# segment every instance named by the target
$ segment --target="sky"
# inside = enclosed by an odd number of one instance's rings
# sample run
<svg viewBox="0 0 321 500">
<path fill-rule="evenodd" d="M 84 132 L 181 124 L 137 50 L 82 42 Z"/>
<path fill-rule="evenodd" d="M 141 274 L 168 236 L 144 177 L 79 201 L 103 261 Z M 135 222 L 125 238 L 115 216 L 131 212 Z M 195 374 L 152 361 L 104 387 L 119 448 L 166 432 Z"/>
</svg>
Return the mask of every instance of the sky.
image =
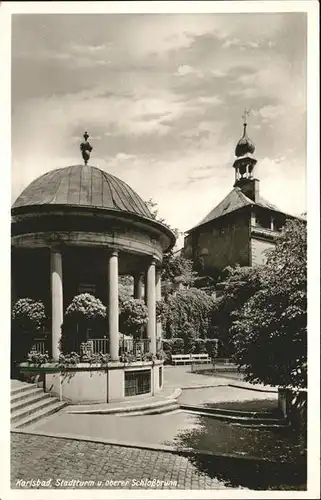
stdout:
<svg viewBox="0 0 321 500">
<path fill-rule="evenodd" d="M 197 224 L 233 188 L 234 178 L 233 162 L 235 146 L 242 134 L 242 116 L 245 108 L 250 109 L 248 120 L 248 133 L 256 146 L 256 175 L 260 180 L 261 195 L 285 212 L 300 215 L 306 208 L 306 13 L 226 14 L 118 14 L 14 14 L 12 21 L 12 202 L 32 180 L 51 169 L 82 163 L 79 147 L 84 131 L 88 131 L 93 150 L 89 164 L 101 168 L 125 181 L 145 200 L 152 199 L 158 203 L 160 216 L 166 219 L 172 227 L 185 231 Z"/>
</svg>

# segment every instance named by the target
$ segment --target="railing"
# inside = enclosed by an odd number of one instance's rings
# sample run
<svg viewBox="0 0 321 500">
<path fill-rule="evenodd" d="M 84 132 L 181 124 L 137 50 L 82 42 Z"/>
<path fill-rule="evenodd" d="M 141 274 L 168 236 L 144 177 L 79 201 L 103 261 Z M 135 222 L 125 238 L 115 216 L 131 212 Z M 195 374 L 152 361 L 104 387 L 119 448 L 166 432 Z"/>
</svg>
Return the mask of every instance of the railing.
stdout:
<svg viewBox="0 0 321 500">
<path fill-rule="evenodd" d="M 135 356 L 139 356 L 150 352 L 150 339 L 141 339 L 139 340 L 133 341 L 131 346 L 128 346 L 131 348 L 128 350 L 123 352 L 126 352 L 130 354 L 134 354 Z"/>
<path fill-rule="evenodd" d="M 31 349 L 33 351 L 40 352 L 38 353 L 44 354 L 46 351 L 46 339 L 34 339 L 34 343 Z"/>
<path fill-rule="evenodd" d="M 92 339 L 88 341 L 92 343 L 92 352 L 95 353 L 100 353 L 107 354 L 109 351 L 109 340 L 106 338 L 102 339 Z"/>
<path fill-rule="evenodd" d="M 149 349 L 150 343 L 150 339 L 145 339 L 135 340 L 132 338 L 122 339 L 119 343 L 119 352 L 120 354 L 124 353 L 133 354 L 137 356 L 148 353 L 151 350 Z M 105 354 L 109 353 L 109 339 L 89 339 L 87 342 L 80 344 L 76 352 L 81 350 L 88 353 L 90 352 L 94 354 L 101 353 Z"/>
<path fill-rule="evenodd" d="M 96 354 L 100 353 L 105 354 L 109 353 L 109 338 L 101 338 L 99 339 L 89 339 L 83 343 L 78 339 L 74 339 L 70 348 L 70 350 L 79 354 L 82 353 L 91 353 Z M 136 356 L 140 356 L 150 352 L 150 339 L 143 339 L 135 340 L 132 338 L 128 338 L 124 339 L 121 339 L 119 343 L 119 348 L 120 354 L 125 353 L 132 354 Z M 48 350 L 47 343 L 47 339 L 35 339 L 32 350 L 44 354 Z M 162 344 L 161 340 L 157 340 L 157 352 L 161 350 Z"/>
</svg>

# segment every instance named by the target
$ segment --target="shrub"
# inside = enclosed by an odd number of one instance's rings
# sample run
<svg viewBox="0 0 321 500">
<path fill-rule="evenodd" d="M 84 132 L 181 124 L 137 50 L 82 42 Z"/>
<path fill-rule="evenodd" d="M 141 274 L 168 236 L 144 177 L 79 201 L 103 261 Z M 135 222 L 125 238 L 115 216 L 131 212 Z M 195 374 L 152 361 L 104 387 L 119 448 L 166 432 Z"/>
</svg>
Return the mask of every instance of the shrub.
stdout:
<svg viewBox="0 0 321 500">
<path fill-rule="evenodd" d="M 200 337 L 204 338 L 212 336 L 212 311 L 214 304 L 213 298 L 203 291 L 195 288 L 189 288 L 191 289 L 179 291 L 172 295 L 168 295 L 162 317 L 162 321 L 163 329 L 167 338 L 180 337 L 184 339 L 186 346 L 190 343 L 191 339 Z"/>
<path fill-rule="evenodd" d="M 100 337 L 105 333 L 106 327 L 106 308 L 100 300 L 88 293 L 76 295 L 66 310 L 62 327 L 61 346 L 62 352 L 69 352 L 75 349 L 77 349 L 81 342 L 85 341 L 87 337 L 87 333 L 89 329 L 95 332 L 95 336 Z"/>
<path fill-rule="evenodd" d="M 184 353 L 184 340 L 181 338 L 173 338 L 172 341 L 172 354 L 180 354 Z"/>
<path fill-rule="evenodd" d="M 30 298 L 22 298 L 17 301 L 14 305 L 12 311 L 12 315 L 13 327 L 21 332 L 29 334 L 34 336 L 41 328 L 44 324 L 46 318 L 44 304 L 40 301 L 35 301 Z"/>
<path fill-rule="evenodd" d="M 12 309 L 12 320 L 11 343 L 11 349 L 12 369 L 14 368 L 15 362 L 19 362 L 25 359 L 32 346 L 34 339 L 43 326 L 46 319 L 44 304 L 40 301 L 36 301 L 30 298 L 22 298 L 15 303 Z"/>
<path fill-rule="evenodd" d="M 121 326 L 127 334 L 132 335 L 136 338 L 140 336 L 143 330 L 144 326 L 146 326 L 148 319 L 148 310 L 143 300 L 130 298 L 132 299 L 125 300 L 122 305 L 122 310 L 120 316 L 120 322 Z"/>
<path fill-rule="evenodd" d="M 27 362 L 31 364 L 37 365 L 41 365 L 49 362 L 49 355 L 47 350 L 45 353 L 41 353 L 36 351 L 31 350 L 28 354 L 27 358 Z"/>
</svg>

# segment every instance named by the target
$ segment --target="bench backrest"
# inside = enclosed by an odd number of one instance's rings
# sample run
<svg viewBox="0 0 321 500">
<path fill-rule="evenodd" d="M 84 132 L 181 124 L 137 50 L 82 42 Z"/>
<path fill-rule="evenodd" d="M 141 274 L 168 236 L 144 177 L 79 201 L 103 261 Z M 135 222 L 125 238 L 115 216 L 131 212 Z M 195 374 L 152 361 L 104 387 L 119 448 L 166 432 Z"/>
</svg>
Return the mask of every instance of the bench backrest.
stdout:
<svg viewBox="0 0 321 500">
<path fill-rule="evenodd" d="M 182 359 L 182 360 L 186 359 L 190 359 L 191 355 L 189 354 L 184 355 L 184 354 L 182 355 L 173 355 L 171 356 L 173 360 L 174 359 L 178 360 Z"/>
<path fill-rule="evenodd" d="M 208 354 L 202 353 L 204 354 L 192 354 L 191 357 L 195 359 L 207 359 L 209 357 Z"/>
</svg>

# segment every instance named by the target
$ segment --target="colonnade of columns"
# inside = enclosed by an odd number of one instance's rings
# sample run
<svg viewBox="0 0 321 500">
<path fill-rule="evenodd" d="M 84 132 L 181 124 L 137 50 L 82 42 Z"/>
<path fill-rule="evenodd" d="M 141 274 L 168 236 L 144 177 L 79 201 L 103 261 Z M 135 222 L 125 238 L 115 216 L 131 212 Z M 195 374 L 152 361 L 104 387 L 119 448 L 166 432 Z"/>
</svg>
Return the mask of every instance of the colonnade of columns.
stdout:
<svg viewBox="0 0 321 500">
<path fill-rule="evenodd" d="M 252 172 L 250 172 L 250 166 L 248 165 L 246 165 L 244 174 L 245 178 L 252 178 Z M 241 179 L 242 176 L 240 172 L 239 168 L 235 168 L 235 182 L 236 182 Z"/>
<path fill-rule="evenodd" d="M 60 249 L 51 249 L 51 285 L 52 307 L 52 356 L 54 360 L 58 360 L 59 356 L 59 346 L 61 334 L 61 326 L 63 322 L 63 286 L 62 263 L 62 255 Z M 118 251 L 111 251 L 108 255 L 108 319 L 109 341 L 109 352 L 113 361 L 117 361 L 119 358 L 118 354 L 119 350 L 119 316 L 118 293 Z M 150 352 L 156 355 L 157 343 L 157 337 L 161 337 L 161 327 L 159 323 L 156 326 L 156 300 L 161 300 L 161 285 L 160 272 L 156 268 L 156 262 L 152 258 L 145 273 L 145 301 L 148 311 L 147 336 L 150 340 Z M 134 276 L 134 298 L 143 299 L 143 288 L 141 275 Z"/>
</svg>

